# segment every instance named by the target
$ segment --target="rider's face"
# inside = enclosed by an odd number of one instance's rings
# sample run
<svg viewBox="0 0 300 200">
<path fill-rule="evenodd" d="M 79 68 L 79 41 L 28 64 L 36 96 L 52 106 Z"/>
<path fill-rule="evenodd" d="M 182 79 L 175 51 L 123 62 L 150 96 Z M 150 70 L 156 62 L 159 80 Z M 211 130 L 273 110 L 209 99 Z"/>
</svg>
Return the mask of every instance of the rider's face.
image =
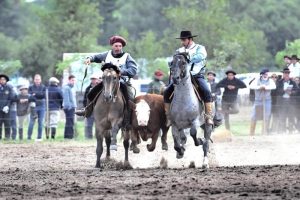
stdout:
<svg viewBox="0 0 300 200">
<path fill-rule="evenodd" d="M 183 47 L 188 47 L 190 45 L 191 41 L 191 39 L 187 38 L 183 38 L 185 39 L 181 39 L 181 43 Z"/>
<path fill-rule="evenodd" d="M 117 42 L 112 45 L 112 50 L 114 54 L 118 54 L 122 52 L 123 45 L 121 44 L 123 43 Z"/>
</svg>

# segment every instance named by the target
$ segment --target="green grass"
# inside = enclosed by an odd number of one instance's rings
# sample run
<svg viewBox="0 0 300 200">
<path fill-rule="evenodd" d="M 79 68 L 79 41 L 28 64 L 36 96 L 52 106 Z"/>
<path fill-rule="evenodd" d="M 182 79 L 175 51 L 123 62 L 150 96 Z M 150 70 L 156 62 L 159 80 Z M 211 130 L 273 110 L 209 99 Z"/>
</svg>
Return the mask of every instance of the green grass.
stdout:
<svg viewBox="0 0 300 200">
<path fill-rule="evenodd" d="M 28 141 L 27 138 L 28 122 L 24 124 L 23 136 L 23 140 L 21 142 L 18 138 L 19 136 L 17 132 L 17 135 L 16 140 L 14 141 L 11 140 L 7 141 L 2 140 L 3 143 L 34 143 L 36 138 L 37 138 L 37 133 L 38 125 L 36 120 L 36 123 L 35 123 L 32 135 L 32 140 Z M 76 121 L 75 124 L 75 135 L 74 140 L 76 141 L 85 142 L 83 141 L 88 141 L 90 140 L 86 140 L 84 136 L 84 121 Z M 55 140 L 57 142 L 63 142 L 65 141 L 64 136 L 64 129 L 65 123 L 64 121 L 60 121 L 57 128 Z M 43 128 L 43 142 L 47 142 L 45 132 L 45 128 Z M 4 129 L 2 132 L 2 138 L 4 138 Z"/>
</svg>

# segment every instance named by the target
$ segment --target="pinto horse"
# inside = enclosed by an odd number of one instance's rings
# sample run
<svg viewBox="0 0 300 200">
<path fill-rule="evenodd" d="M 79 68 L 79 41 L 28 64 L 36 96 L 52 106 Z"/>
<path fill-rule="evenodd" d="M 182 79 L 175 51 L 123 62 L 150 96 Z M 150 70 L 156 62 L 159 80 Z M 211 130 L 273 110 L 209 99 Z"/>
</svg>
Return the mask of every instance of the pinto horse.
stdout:
<svg viewBox="0 0 300 200">
<path fill-rule="evenodd" d="M 209 143 L 212 130 L 212 126 L 205 123 L 203 111 L 204 110 L 203 103 L 199 101 L 193 87 L 190 71 L 190 65 L 188 65 L 188 59 L 187 54 L 180 53 L 174 55 L 171 63 L 170 64 L 170 70 L 174 87 L 174 94 L 173 99 L 170 106 L 170 118 L 172 126 L 172 134 L 174 142 L 174 148 L 177 152 L 177 159 L 182 158 L 185 150 L 186 136 L 184 132 L 184 129 L 190 128 L 190 134 L 192 137 L 196 146 L 203 145 L 204 157 L 202 166 L 205 168 L 209 167 L 208 155 L 209 147 Z M 197 128 L 200 127 L 204 130 L 204 139 L 197 138 Z"/>
<path fill-rule="evenodd" d="M 118 131 L 122 128 L 122 124 L 124 116 L 125 108 L 125 101 L 122 93 L 120 89 L 120 81 L 119 68 L 109 63 L 102 66 L 103 72 L 103 92 L 99 91 L 99 96 L 96 102 L 94 110 L 94 114 L 96 129 L 97 146 L 96 151 L 97 157 L 96 164 L 96 168 L 101 168 L 100 159 L 103 152 L 103 140 L 105 137 L 106 147 L 107 147 L 106 156 L 108 159 L 110 156 L 110 148 L 111 140 L 115 140 Z M 128 130 L 122 130 L 123 138 L 123 143 L 125 150 L 125 162 L 128 162 L 128 154 L 130 134 Z M 117 141 L 113 141 L 114 144 Z"/>
</svg>

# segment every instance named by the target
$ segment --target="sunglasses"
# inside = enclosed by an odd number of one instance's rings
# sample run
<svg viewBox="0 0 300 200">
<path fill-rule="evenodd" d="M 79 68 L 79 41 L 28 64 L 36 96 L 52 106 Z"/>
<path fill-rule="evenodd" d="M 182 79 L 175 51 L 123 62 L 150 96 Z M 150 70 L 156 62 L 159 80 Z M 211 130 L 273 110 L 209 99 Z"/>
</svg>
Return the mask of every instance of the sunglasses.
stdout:
<svg viewBox="0 0 300 200">
<path fill-rule="evenodd" d="M 271 76 L 271 78 L 277 78 L 277 76 Z"/>
</svg>

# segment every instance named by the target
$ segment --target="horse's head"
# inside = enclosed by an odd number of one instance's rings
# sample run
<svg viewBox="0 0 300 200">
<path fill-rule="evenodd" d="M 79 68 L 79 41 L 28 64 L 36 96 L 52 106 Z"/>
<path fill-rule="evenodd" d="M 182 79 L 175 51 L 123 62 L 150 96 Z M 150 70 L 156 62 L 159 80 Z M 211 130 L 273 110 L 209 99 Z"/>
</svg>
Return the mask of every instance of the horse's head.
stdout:
<svg viewBox="0 0 300 200">
<path fill-rule="evenodd" d="M 179 84 L 183 78 L 187 77 L 189 75 L 188 66 L 189 61 L 188 54 L 184 53 L 178 53 L 173 56 L 173 59 L 170 65 L 171 76 L 174 84 Z"/>
<path fill-rule="evenodd" d="M 117 94 L 117 92 L 119 88 L 119 80 L 120 76 L 119 72 L 121 72 L 115 69 L 117 69 L 116 66 L 113 65 L 109 63 L 105 64 L 104 64 L 102 68 L 103 72 L 103 77 L 102 75 L 103 82 L 103 86 L 104 90 L 103 94 L 104 94 L 105 101 L 109 102 L 112 101 Z"/>
</svg>

